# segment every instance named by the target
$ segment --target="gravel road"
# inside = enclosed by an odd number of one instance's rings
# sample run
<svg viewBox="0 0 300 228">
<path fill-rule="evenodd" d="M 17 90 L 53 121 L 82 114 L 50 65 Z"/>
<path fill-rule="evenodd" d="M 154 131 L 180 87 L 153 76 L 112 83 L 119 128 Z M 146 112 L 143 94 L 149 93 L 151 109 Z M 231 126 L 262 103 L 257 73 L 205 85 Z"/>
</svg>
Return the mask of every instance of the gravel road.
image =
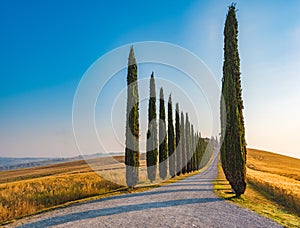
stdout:
<svg viewBox="0 0 300 228">
<path fill-rule="evenodd" d="M 215 159 L 209 169 L 204 172 L 173 184 L 140 193 L 116 196 L 84 203 L 74 205 L 63 209 L 59 209 L 21 220 L 8 226 L 33 227 L 127 227 L 228 227 L 280 227 L 279 225 L 248 210 L 240 208 L 219 198 L 213 193 L 212 186 L 212 182 L 217 173 L 217 159 Z"/>
</svg>

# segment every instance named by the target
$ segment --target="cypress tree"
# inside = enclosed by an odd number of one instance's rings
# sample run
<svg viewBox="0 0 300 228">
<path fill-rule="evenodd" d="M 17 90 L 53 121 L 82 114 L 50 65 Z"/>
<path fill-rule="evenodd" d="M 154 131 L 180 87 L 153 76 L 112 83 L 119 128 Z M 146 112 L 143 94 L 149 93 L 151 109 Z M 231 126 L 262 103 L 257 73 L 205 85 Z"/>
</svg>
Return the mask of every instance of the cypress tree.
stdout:
<svg viewBox="0 0 300 228">
<path fill-rule="evenodd" d="M 154 73 L 152 72 L 150 80 L 150 94 L 148 112 L 148 122 L 147 143 L 146 159 L 147 167 L 147 172 L 148 178 L 151 182 L 155 180 L 157 168 L 157 159 L 158 155 L 157 142 L 157 132 L 156 111 L 156 93 L 155 84 Z"/>
<path fill-rule="evenodd" d="M 191 128 L 192 130 L 192 125 L 190 121 L 189 124 L 189 142 L 190 158 L 190 167 L 189 169 L 191 173 L 193 171 L 192 167 L 193 161 L 193 148 L 192 139 L 193 137 L 192 132 Z"/>
<path fill-rule="evenodd" d="M 193 153 L 194 152 L 193 149 L 193 132 L 192 130 L 193 126 L 194 125 L 190 124 L 190 129 L 189 133 L 190 137 L 190 154 L 191 158 L 190 161 L 191 165 L 190 163 L 190 170 L 192 173 L 193 169 L 193 164 L 194 160 Z"/>
<path fill-rule="evenodd" d="M 168 106 L 168 148 L 169 166 L 169 173 L 172 178 L 174 177 L 176 173 L 175 170 L 175 156 L 176 156 L 174 152 L 175 150 L 175 146 L 174 129 L 173 120 L 172 101 L 171 94 L 169 95 Z"/>
<path fill-rule="evenodd" d="M 201 133 L 199 136 L 200 143 L 199 141 L 200 146 L 199 161 L 199 168 L 202 168 L 204 163 L 203 160 L 204 155 L 206 148 L 207 144 L 204 139 L 204 138 L 201 137 Z"/>
<path fill-rule="evenodd" d="M 223 142 L 220 150 L 221 152 L 221 160 L 223 169 L 227 179 L 235 192 L 236 196 L 239 196 L 245 192 L 246 186 L 245 178 L 246 174 L 246 149 L 245 134 L 243 114 L 243 107 L 240 71 L 240 62 L 238 50 L 238 24 L 236 16 L 236 11 L 235 4 L 232 4 L 229 8 L 225 22 L 224 33 L 224 59 L 222 85 L 222 93 L 224 100 L 221 104 L 221 135 Z"/>
<path fill-rule="evenodd" d="M 185 136 L 185 128 L 184 115 L 182 111 L 181 114 L 181 134 L 180 141 L 182 156 L 182 174 L 185 174 L 187 171 L 187 158 L 186 153 L 185 138 L 186 134 Z"/>
<path fill-rule="evenodd" d="M 178 177 L 181 173 L 182 154 L 182 150 L 180 144 L 180 137 L 181 139 L 180 132 L 180 128 L 179 105 L 180 104 L 176 103 L 175 118 L 175 122 L 176 140 L 176 150 L 175 148 L 176 154 L 176 174 Z"/>
<path fill-rule="evenodd" d="M 199 169 L 198 164 L 198 160 L 199 156 L 198 153 L 199 155 L 198 146 L 199 137 L 198 139 L 198 133 L 199 132 L 195 133 L 195 152 L 196 150 L 195 157 L 195 170 L 198 170 Z"/>
<path fill-rule="evenodd" d="M 166 118 L 165 113 L 164 96 L 163 89 L 161 86 L 160 92 L 159 117 L 159 144 L 160 142 L 159 149 L 159 174 L 162 179 L 165 179 L 167 175 L 167 163 L 166 159 L 168 158 L 167 136 L 166 129 Z"/>
<path fill-rule="evenodd" d="M 190 145 L 191 147 L 190 142 L 190 125 L 188 113 L 186 113 L 186 117 L 185 122 L 186 120 L 185 129 L 185 141 L 186 151 L 187 161 L 186 159 L 187 163 L 187 172 L 190 173 L 191 171 L 191 150 Z"/>
<path fill-rule="evenodd" d="M 126 144 L 125 153 L 126 175 L 126 182 L 129 187 L 133 187 L 137 184 L 139 176 L 139 101 L 138 90 L 137 67 L 136 60 L 134 54 L 133 46 L 131 46 L 128 60 L 127 81 L 127 99 L 126 122 Z"/>
<path fill-rule="evenodd" d="M 191 151 L 192 155 L 191 170 L 194 171 L 195 171 L 195 160 L 196 162 L 195 155 L 196 155 L 195 152 L 195 148 L 194 143 L 195 141 L 194 128 L 192 123 L 191 128 Z"/>
<path fill-rule="evenodd" d="M 207 140 L 203 138 L 201 139 L 202 145 L 201 149 L 202 147 L 201 157 L 200 168 L 202 168 L 206 165 L 209 158 L 208 159 L 209 155 L 209 147 L 208 149 L 209 144 Z"/>
<path fill-rule="evenodd" d="M 196 166 L 196 170 L 199 170 L 199 166 L 200 152 L 200 141 L 199 134 L 197 131 L 196 135 L 196 139 L 195 143 L 196 145 L 195 144 L 196 148 L 196 163 L 195 161 Z"/>
</svg>

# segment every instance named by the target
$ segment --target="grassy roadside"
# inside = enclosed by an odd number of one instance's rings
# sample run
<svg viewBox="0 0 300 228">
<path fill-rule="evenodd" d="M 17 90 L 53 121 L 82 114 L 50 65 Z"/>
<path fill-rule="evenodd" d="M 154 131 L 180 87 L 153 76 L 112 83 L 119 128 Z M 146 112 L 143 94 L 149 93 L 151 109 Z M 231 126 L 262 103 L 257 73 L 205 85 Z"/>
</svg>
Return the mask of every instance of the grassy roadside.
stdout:
<svg viewBox="0 0 300 228">
<path fill-rule="evenodd" d="M 217 195 L 222 198 L 228 201 L 251 210 L 263 216 L 273 220 L 285 227 L 300 227 L 300 218 L 295 212 L 285 208 L 272 200 L 272 196 L 266 192 L 259 189 L 253 185 L 248 183 L 246 191 L 244 195 L 239 198 L 235 198 L 231 190 L 231 187 L 226 179 L 220 164 L 218 166 L 218 177 L 214 183 L 214 190 Z"/>
<path fill-rule="evenodd" d="M 26 211 L 26 213 L 24 213 L 18 216 L 14 216 L 14 217 L 4 221 L 0 222 L 0 226 L 2 225 L 6 225 L 15 221 L 26 217 L 35 215 L 39 214 L 56 209 L 60 208 L 64 208 L 66 207 L 74 204 L 87 202 L 92 200 L 96 200 L 113 196 L 124 194 L 128 194 L 141 192 L 149 190 L 155 188 L 163 186 L 169 184 L 177 182 L 191 176 L 198 174 L 201 171 L 195 171 L 195 172 L 175 177 L 161 182 L 158 179 L 156 182 L 150 183 L 149 181 L 143 182 L 142 182 L 135 187 L 136 188 L 131 188 L 119 186 L 115 186 L 111 190 L 107 189 L 100 193 L 93 192 L 93 196 L 89 197 L 84 197 L 80 199 L 67 201 L 66 203 L 61 203 L 57 205 L 45 207 L 46 208 L 33 208 L 32 211 Z M 103 180 L 99 183 L 106 185 L 107 183 Z"/>
</svg>

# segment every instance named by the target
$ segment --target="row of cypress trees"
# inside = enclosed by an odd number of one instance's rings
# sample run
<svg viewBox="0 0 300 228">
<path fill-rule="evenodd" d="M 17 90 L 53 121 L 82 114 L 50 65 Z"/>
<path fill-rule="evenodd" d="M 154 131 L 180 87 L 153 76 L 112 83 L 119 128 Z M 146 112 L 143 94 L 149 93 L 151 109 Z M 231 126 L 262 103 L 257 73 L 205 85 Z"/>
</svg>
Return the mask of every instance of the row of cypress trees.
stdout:
<svg viewBox="0 0 300 228">
<path fill-rule="evenodd" d="M 147 143 L 146 161 L 147 165 L 147 173 L 149 181 L 154 181 L 157 173 L 157 163 L 159 163 L 158 171 L 160 179 L 165 179 L 169 173 L 172 178 L 183 173 L 183 174 L 198 170 L 200 167 L 200 163 L 206 147 L 204 141 L 198 133 L 194 132 L 194 126 L 190 124 L 188 113 L 186 113 L 186 118 L 184 122 L 184 113 L 182 111 L 180 119 L 179 104 L 176 102 L 175 115 L 175 126 L 174 128 L 173 113 L 172 94 L 169 95 L 167 107 L 167 117 L 166 119 L 164 92 L 162 87 L 160 88 L 159 97 L 159 123 L 157 131 L 156 113 L 156 92 L 154 75 L 153 71 L 150 78 L 150 94 L 148 110 L 148 120 Z M 157 133 L 158 131 L 158 142 L 157 139 Z"/>
<path fill-rule="evenodd" d="M 167 120 L 166 118 L 164 92 L 160 87 L 159 98 L 159 123 L 157 127 L 156 96 L 156 92 L 154 75 L 153 71 L 150 78 L 150 93 L 148 111 L 148 126 L 146 148 L 147 177 L 151 181 L 155 181 L 158 169 L 160 179 L 165 179 L 169 172 L 170 177 L 192 172 L 201 168 L 201 162 L 208 143 L 201 137 L 200 133 L 194 131 L 194 127 L 190 122 L 188 113 L 184 114 L 182 110 L 180 114 L 179 103 L 176 103 L 175 114 L 175 128 L 173 120 L 173 107 L 171 93 L 169 96 L 167 108 Z M 126 175 L 126 182 L 129 187 L 133 187 L 138 183 L 139 177 L 139 159 L 140 155 L 139 150 L 139 100 L 138 89 L 137 66 L 133 48 L 131 45 L 128 62 L 127 81 L 127 101 L 126 124 L 126 146 L 125 153 Z"/>
<path fill-rule="evenodd" d="M 161 179 L 165 179 L 169 173 L 170 177 L 191 172 L 198 170 L 206 147 L 204 139 L 201 138 L 199 133 L 194 132 L 194 126 L 190 123 L 188 113 L 186 113 L 186 117 L 184 120 L 184 113 L 181 111 L 181 119 L 179 116 L 180 112 L 178 103 L 176 103 L 175 114 L 175 126 L 174 128 L 173 113 L 172 94 L 169 95 L 167 109 L 167 119 L 166 119 L 164 94 L 162 86 L 160 89 L 159 98 L 159 122 L 158 131 L 159 139 L 157 143 L 156 117 L 156 94 L 154 74 L 153 71 L 150 78 L 150 94 L 148 110 L 147 152 L 146 156 L 148 180 L 155 181 L 157 169 L 156 167 L 157 161 L 157 157 L 159 157 L 159 176 Z M 159 142 L 159 151 L 156 150 L 157 146 Z"/>
<path fill-rule="evenodd" d="M 166 178 L 169 166 L 169 173 L 171 177 L 193 171 L 199 169 L 209 158 L 209 153 L 204 153 L 205 150 L 213 150 L 213 148 L 206 148 L 205 143 L 200 134 L 194 132 L 194 127 L 190 123 L 187 112 L 184 120 L 183 111 L 179 117 L 179 103 L 176 104 L 175 115 L 175 132 L 174 132 L 171 95 L 169 96 L 168 107 L 168 133 L 166 130 L 166 120 L 163 89 L 160 89 L 159 140 L 157 143 L 156 102 L 155 82 L 153 72 L 150 81 L 150 94 L 148 116 L 149 122 L 147 136 L 147 167 L 148 177 L 150 181 L 155 180 L 157 169 L 157 157 L 159 157 L 159 175 L 162 179 Z M 238 197 L 245 192 L 246 186 L 246 149 L 241 82 L 240 71 L 240 62 L 238 50 L 238 23 L 236 17 L 236 9 L 234 3 L 229 8 L 224 29 L 224 57 L 222 87 L 222 94 L 225 102 L 221 101 L 221 139 L 222 145 L 220 150 L 222 167 L 227 179 Z M 127 93 L 126 134 L 125 165 L 126 163 L 126 181 L 128 186 L 132 187 L 137 184 L 139 175 L 139 102 L 138 90 L 137 69 L 136 61 L 134 56 L 133 47 L 131 47 L 128 61 L 127 84 L 128 88 Z M 159 151 L 156 149 L 159 142 Z"/>
</svg>

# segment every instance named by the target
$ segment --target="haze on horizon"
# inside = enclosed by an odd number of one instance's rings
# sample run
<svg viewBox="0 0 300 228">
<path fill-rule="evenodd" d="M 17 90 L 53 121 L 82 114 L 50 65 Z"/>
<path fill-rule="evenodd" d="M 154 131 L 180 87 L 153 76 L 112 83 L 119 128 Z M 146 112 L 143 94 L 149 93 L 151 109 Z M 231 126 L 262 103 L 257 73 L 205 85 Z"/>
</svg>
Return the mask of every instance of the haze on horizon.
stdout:
<svg viewBox="0 0 300 228">
<path fill-rule="evenodd" d="M 0 1 L 0 27 L 3 33 L 0 37 L 0 157 L 64 157 L 75 156 L 79 154 L 74 138 L 72 126 L 72 105 L 77 86 L 87 69 L 101 56 L 117 47 L 141 41 L 159 41 L 173 43 L 189 50 L 201 58 L 214 75 L 217 82 L 221 85 L 223 58 L 223 30 L 227 9 L 232 1 L 204 0 L 193 0 L 173 2 L 163 1 L 141 2 L 143 1 L 118 2 L 118 5 L 91 0 L 86 3 L 66 0 L 58 2 L 24 1 Z M 242 0 L 237 2 L 239 27 L 239 52 L 241 60 L 241 67 L 247 147 L 266 150 L 294 157 L 300 158 L 300 147 L 298 143 L 300 123 L 300 63 L 300 1 L 250 1 Z M 118 89 L 123 88 L 126 82 L 126 73 L 122 79 L 121 71 L 116 77 L 117 86 L 111 86 L 112 92 L 118 94 Z M 106 143 L 110 151 L 123 151 L 122 145 L 108 139 Z M 140 78 L 149 78 L 153 67 L 141 67 Z M 192 97 L 197 96 L 197 91 L 188 85 L 183 85 Z M 159 77 L 169 77 L 162 69 L 157 68 L 155 73 Z M 198 126 L 205 136 L 210 136 L 209 127 Z M 97 119 L 98 123 L 97 127 L 101 128 L 101 120 Z M 144 103 L 145 113 L 147 110 L 147 102 Z M 101 112 L 101 103 L 96 110 Z"/>
</svg>

